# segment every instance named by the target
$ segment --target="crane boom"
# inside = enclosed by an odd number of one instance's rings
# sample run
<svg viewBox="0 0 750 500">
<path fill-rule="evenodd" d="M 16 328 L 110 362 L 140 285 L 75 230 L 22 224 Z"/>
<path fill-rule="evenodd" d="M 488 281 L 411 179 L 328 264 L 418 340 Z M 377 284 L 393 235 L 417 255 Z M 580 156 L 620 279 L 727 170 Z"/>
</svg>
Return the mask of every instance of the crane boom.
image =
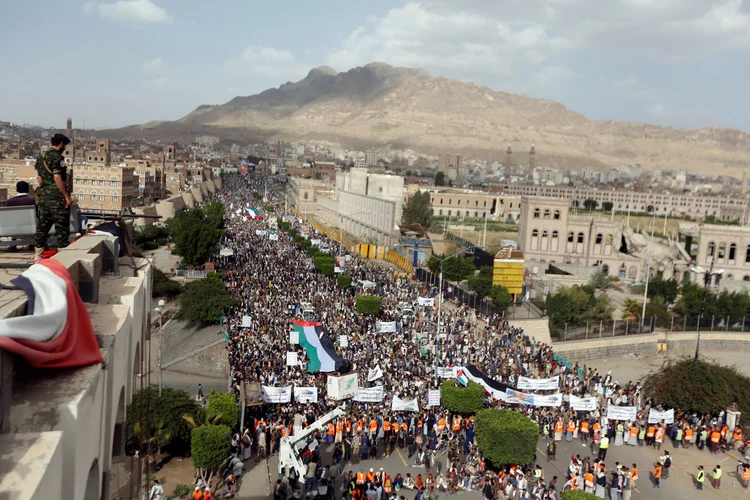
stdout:
<svg viewBox="0 0 750 500">
<path fill-rule="evenodd" d="M 297 478 L 303 477 L 306 472 L 306 466 L 301 460 L 299 451 L 305 447 L 298 448 L 299 444 L 306 444 L 309 437 L 316 432 L 324 432 L 328 423 L 344 416 L 346 413 L 343 408 L 338 407 L 314 422 L 301 432 L 292 436 L 283 437 L 280 441 L 278 469 L 280 476 L 286 471 L 288 475 L 294 472 Z"/>
</svg>

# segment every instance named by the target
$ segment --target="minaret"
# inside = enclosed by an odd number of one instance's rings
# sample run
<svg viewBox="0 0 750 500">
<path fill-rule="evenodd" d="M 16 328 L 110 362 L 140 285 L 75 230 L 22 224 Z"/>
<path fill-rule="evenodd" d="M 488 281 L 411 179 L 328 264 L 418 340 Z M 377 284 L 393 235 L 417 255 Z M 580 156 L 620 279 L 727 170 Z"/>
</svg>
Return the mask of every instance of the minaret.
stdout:
<svg viewBox="0 0 750 500">
<path fill-rule="evenodd" d="M 528 178 L 529 182 L 533 182 L 533 177 L 535 166 L 535 146 L 533 143 L 530 150 Z"/>
<path fill-rule="evenodd" d="M 73 118 L 69 117 L 67 119 L 66 136 L 70 139 L 72 140 L 72 119 Z"/>
<path fill-rule="evenodd" d="M 506 154 L 505 169 L 505 183 L 509 185 L 511 178 L 511 171 L 512 151 L 510 143 L 507 148 Z"/>
</svg>

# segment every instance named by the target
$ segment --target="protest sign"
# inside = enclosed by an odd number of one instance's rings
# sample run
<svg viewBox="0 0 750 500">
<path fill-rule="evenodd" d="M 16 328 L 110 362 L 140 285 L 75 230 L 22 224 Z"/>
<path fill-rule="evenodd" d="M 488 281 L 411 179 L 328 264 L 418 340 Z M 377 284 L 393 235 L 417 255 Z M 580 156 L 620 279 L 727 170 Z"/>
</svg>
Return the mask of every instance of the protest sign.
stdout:
<svg viewBox="0 0 750 500">
<path fill-rule="evenodd" d="M 379 365 L 374 369 L 369 369 L 368 372 L 368 382 L 371 382 L 383 377 L 383 373 Z"/>
<path fill-rule="evenodd" d="M 438 388 L 434 390 L 429 390 L 428 393 L 428 406 L 440 406 L 441 400 L 441 392 Z"/>
<path fill-rule="evenodd" d="M 348 339 L 347 335 L 339 335 L 338 339 L 339 341 L 339 346 L 342 348 L 348 348 Z"/>
<path fill-rule="evenodd" d="M 557 390 L 559 387 L 559 376 L 556 376 L 548 378 L 538 378 L 540 379 L 529 378 L 521 376 L 518 381 L 517 388 L 524 390 Z"/>
<path fill-rule="evenodd" d="M 409 400 L 404 400 L 398 397 L 399 396 L 394 396 L 392 402 L 392 411 L 411 411 L 415 412 L 419 411 L 418 403 L 416 398 Z"/>
<path fill-rule="evenodd" d="M 606 418 L 613 420 L 628 420 L 632 422 L 636 420 L 637 412 L 637 407 L 633 406 L 614 406 L 610 404 L 607 407 L 607 413 Z"/>
<path fill-rule="evenodd" d="M 456 377 L 456 368 L 454 367 L 438 367 L 438 377 L 440 378 L 447 379 L 451 379 Z"/>
<path fill-rule="evenodd" d="M 281 387 L 267 386 L 262 386 L 261 390 L 262 398 L 265 403 L 287 403 L 291 401 L 292 390 L 292 386 Z"/>
<path fill-rule="evenodd" d="M 511 389 L 506 389 L 506 395 L 505 402 L 512 404 L 521 404 L 534 405 L 534 395 L 529 393 L 522 392 Z"/>
<path fill-rule="evenodd" d="M 545 395 L 533 394 L 533 405 L 539 407 L 558 407 L 562 405 L 562 393 L 554 393 L 556 394 Z"/>
<path fill-rule="evenodd" d="M 430 298 L 420 297 L 418 297 L 417 301 L 420 306 L 425 306 L 434 307 L 434 297 Z"/>
<path fill-rule="evenodd" d="M 357 373 L 354 372 L 344 375 L 337 376 L 333 375 L 328 375 L 327 382 L 327 395 L 328 399 L 341 400 L 350 398 L 357 395 L 358 389 L 358 384 Z"/>
<path fill-rule="evenodd" d="M 289 366 L 298 366 L 298 356 L 297 352 L 292 351 L 288 351 L 287 353 L 286 360 L 286 365 Z"/>
<path fill-rule="evenodd" d="M 377 321 L 376 323 L 377 331 L 380 333 L 385 333 L 396 332 L 397 328 L 396 325 L 396 321 L 386 322 Z"/>
<path fill-rule="evenodd" d="M 300 387 L 294 386 L 294 395 L 295 401 L 302 403 L 318 403 L 318 387 Z"/>
<path fill-rule="evenodd" d="M 354 401 L 360 402 L 371 403 L 377 403 L 382 402 L 384 395 L 384 390 L 383 386 L 377 386 L 375 387 L 367 388 L 359 387 L 357 395 L 354 397 Z"/>
<path fill-rule="evenodd" d="M 299 332 L 295 331 L 291 331 L 289 335 L 289 343 L 292 344 L 299 344 Z"/>
<path fill-rule="evenodd" d="M 650 409 L 648 419 L 648 424 L 662 423 L 662 421 L 666 424 L 670 424 L 674 423 L 674 409 L 672 409 L 661 411 L 653 409 Z"/>
<path fill-rule="evenodd" d="M 250 316 L 243 316 L 242 319 L 241 327 L 245 328 L 249 328 L 252 327 L 252 320 Z"/>
<path fill-rule="evenodd" d="M 571 395 L 569 402 L 571 409 L 578 411 L 592 411 L 596 410 L 597 406 L 597 401 L 596 397 L 579 397 Z"/>
</svg>

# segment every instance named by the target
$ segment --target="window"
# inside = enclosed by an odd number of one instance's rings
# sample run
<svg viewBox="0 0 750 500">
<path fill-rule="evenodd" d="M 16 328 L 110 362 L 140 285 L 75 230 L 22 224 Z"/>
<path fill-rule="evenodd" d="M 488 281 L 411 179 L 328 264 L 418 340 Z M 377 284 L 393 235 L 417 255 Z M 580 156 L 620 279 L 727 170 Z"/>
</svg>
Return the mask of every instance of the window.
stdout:
<svg viewBox="0 0 750 500">
<path fill-rule="evenodd" d="M 540 209 L 536 208 L 535 210 L 534 208 L 533 218 L 540 218 Z"/>
<path fill-rule="evenodd" d="M 750 263 L 750 245 L 747 246 L 746 252 L 745 263 Z"/>
<path fill-rule="evenodd" d="M 478 211 L 476 211 L 475 210 L 474 215 L 475 218 L 478 217 Z"/>
<path fill-rule="evenodd" d="M 448 210 L 448 216 L 450 217 L 452 214 L 452 210 Z"/>
<path fill-rule="evenodd" d="M 440 203 L 442 206 L 443 202 L 443 198 L 440 199 Z"/>
<path fill-rule="evenodd" d="M 560 212 L 559 210 L 555 210 L 553 214 L 553 219 L 558 220 L 560 219 Z"/>
<path fill-rule="evenodd" d="M 461 199 L 458 199 L 457 201 L 457 205 L 460 205 L 461 203 Z"/>
<path fill-rule="evenodd" d="M 441 216 L 443 215 L 443 211 L 441 208 L 439 211 L 439 215 Z"/>
<path fill-rule="evenodd" d="M 545 238 L 547 238 L 549 234 L 547 230 L 544 230 L 542 233 L 542 237 Z"/>
<path fill-rule="evenodd" d="M 475 206 L 478 206 L 478 200 L 475 200 Z"/>
<path fill-rule="evenodd" d="M 80 201 L 84 201 L 85 199 L 85 194 L 78 194 L 77 197 Z"/>
<path fill-rule="evenodd" d="M 574 234 L 573 232 L 569 232 L 568 235 L 568 241 L 569 243 L 573 243 L 574 241 Z"/>
<path fill-rule="evenodd" d="M 118 187 L 119 185 L 119 181 L 118 181 L 112 180 L 114 181 L 110 181 L 110 186 L 113 187 Z"/>
<path fill-rule="evenodd" d="M 487 205 L 487 201 L 485 199 L 484 203 L 484 207 L 488 206 Z"/>
<path fill-rule="evenodd" d="M 112 202 L 119 202 L 119 196 L 112 196 Z"/>
<path fill-rule="evenodd" d="M 546 219 L 550 219 L 550 211 L 549 209 L 545 209 L 543 214 L 543 218 Z"/>
<path fill-rule="evenodd" d="M 734 243 L 732 243 L 729 248 L 729 254 L 728 259 L 732 261 L 735 260 L 736 256 L 736 244 Z"/>
<path fill-rule="evenodd" d="M 613 236 L 610 234 L 608 234 L 605 239 L 605 245 L 611 246 L 613 242 Z"/>
<path fill-rule="evenodd" d="M 532 232 L 532 238 L 534 238 L 538 237 L 539 233 L 538 230 L 534 229 Z"/>
<path fill-rule="evenodd" d="M 718 249 L 718 257 L 719 259 L 723 259 L 725 256 L 725 243 L 720 243 Z"/>
<path fill-rule="evenodd" d="M 452 203 L 452 199 L 449 199 L 449 200 L 448 204 L 451 205 Z"/>
<path fill-rule="evenodd" d="M 584 241 L 584 234 L 583 232 L 579 232 L 577 238 L 577 243 L 582 244 Z"/>
<path fill-rule="evenodd" d="M 743 281 L 750 282 L 750 275 L 746 275 L 743 277 Z"/>
<path fill-rule="evenodd" d="M 556 230 L 552 232 L 552 239 L 558 239 L 558 230 L 557 232 Z"/>
<path fill-rule="evenodd" d="M 708 247 L 707 248 L 709 257 L 713 257 L 715 253 L 715 243 L 711 241 L 711 242 L 708 243 Z M 748 248 L 749 256 L 750 254 L 750 245 Z"/>
<path fill-rule="evenodd" d="M 601 245 L 603 240 L 603 236 L 602 233 L 598 233 L 596 236 L 595 244 L 597 245 Z"/>
</svg>

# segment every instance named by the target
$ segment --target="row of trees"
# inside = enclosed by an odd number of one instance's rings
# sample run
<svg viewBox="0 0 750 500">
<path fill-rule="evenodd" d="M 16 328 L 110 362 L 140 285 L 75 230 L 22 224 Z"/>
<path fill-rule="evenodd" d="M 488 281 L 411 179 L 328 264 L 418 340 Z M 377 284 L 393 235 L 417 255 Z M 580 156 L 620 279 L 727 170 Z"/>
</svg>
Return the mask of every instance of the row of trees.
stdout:
<svg viewBox="0 0 750 500">
<path fill-rule="evenodd" d="M 443 262 L 443 279 L 450 281 L 459 282 L 467 280 L 469 289 L 476 293 L 477 296 L 482 299 L 489 296 L 493 304 L 497 309 L 504 310 L 512 303 L 512 296 L 504 286 L 498 285 L 493 285 L 493 268 L 490 266 L 482 266 L 478 272 L 473 262 L 469 259 L 456 256 L 448 259 Z M 430 271 L 436 274 L 440 272 L 440 260 L 441 256 L 435 257 L 434 256 L 429 259 L 427 264 Z"/>
<path fill-rule="evenodd" d="M 560 327 L 567 323 L 573 323 L 589 321 L 611 320 L 615 307 L 607 295 L 596 295 L 594 285 L 582 285 L 562 288 L 547 298 L 545 307 L 551 326 Z"/>
</svg>

